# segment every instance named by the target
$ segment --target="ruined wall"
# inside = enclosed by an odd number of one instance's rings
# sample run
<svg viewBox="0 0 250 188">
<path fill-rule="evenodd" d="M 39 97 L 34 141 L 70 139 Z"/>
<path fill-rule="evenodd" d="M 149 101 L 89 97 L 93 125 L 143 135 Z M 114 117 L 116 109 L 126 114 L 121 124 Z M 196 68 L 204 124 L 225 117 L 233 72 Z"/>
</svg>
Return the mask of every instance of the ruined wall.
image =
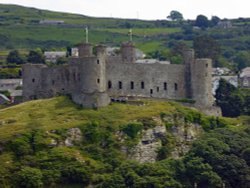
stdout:
<svg viewBox="0 0 250 188">
<path fill-rule="evenodd" d="M 31 100 L 39 98 L 40 93 L 38 92 L 42 90 L 42 70 L 47 67 L 44 65 L 26 64 L 22 66 L 23 82 L 23 97 L 24 101 Z"/>
<path fill-rule="evenodd" d="M 107 90 L 110 95 L 119 96 L 134 95 L 148 97 L 165 98 L 178 99 L 186 97 L 185 88 L 185 67 L 182 65 L 177 65 L 153 64 L 142 64 L 136 63 L 132 64 L 116 62 L 108 62 L 106 70 L 107 72 L 106 79 L 107 77 Z"/>
</svg>

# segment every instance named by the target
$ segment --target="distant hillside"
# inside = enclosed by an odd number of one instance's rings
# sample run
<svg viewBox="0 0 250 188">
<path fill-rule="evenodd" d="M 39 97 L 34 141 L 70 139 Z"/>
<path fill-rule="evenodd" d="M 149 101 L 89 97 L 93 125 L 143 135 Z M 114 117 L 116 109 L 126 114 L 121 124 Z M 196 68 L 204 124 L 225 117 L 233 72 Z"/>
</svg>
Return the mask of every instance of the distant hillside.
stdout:
<svg viewBox="0 0 250 188">
<path fill-rule="evenodd" d="M 148 21 L 132 19 L 102 18 L 95 18 L 77 14 L 63 13 L 24 7 L 15 5 L 6 5 L 0 4 L 0 63 L 4 62 L 5 58 L 11 49 L 19 49 L 23 54 L 27 54 L 30 49 L 40 48 L 43 50 L 64 50 L 68 47 L 71 47 L 85 40 L 85 27 L 88 26 L 89 30 L 89 41 L 94 44 L 101 43 L 111 46 L 118 46 L 123 42 L 129 40 L 128 32 L 132 27 L 133 31 L 133 40 L 138 48 L 145 52 L 149 58 L 156 58 L 162 60 L 169 60 L 174 63 L 182 63 L 180 52 L 183 47 L 193 47 L 193 41 L 200 36 L 208 36 L 217 42 L 220 50 L 216 50 L 217 56 L 213 60 L 215 66 L 225 66 L 237 70 L 250 66 L 250 35 L 249 18 L 227 19 L 223 19 L 220 27 L 209 20 L 207 28 L 200 28 L 195 25 L 195 20 L 184 20 L 180 22 L 163 20 Z M 205 57 L 215 53 L 211 49 L 207 49 L 206 41 L 200 49 L 206 49 L 206 52 L 212 52 Z M 45 20 L 45 24 L 40 22 Z"/>
<path fill-rule="evenodd" d="M 0 49 L 11 49 L 15 48 L 22 49 L 30 49 L 39 47 L 47 49 L 54 48 L 64 48 L 67 46 L 71 46 L 84 40 L 85 32 L 85 28 L 87 25 L 89 29 L 90 41 L 93 43 L 104 43 L 114 45 L 120 45 L 120 43 L 129 39 L 128 34 L 129 28 L 138 28 L 133 31 L 134 35 L 134 40 L 140 47 L 145 45 L 143 44 L 150 44 L 145 50 L 149 49 L 153 40 L 155 42 L 159 41 L 157 46 L 161 45 L 160 39 L 156 36 L 163 35 L 167 35 L 171 33 L 180 31 L 180 29 L 173 27 L 176 24 L 166 21 L 148 21 L 128 19 L 104 18 L 97 18 L 74 14 L 55 12 L 13 5 L 0 5 L 0 38 L 1 44 Z M 40 24 L 41 20 L 59 21 L 63 21 L 63 24 L 54 25 L 46 24 Z M 166 26 L 172 26 L 170 28 Z"/>
</svg>

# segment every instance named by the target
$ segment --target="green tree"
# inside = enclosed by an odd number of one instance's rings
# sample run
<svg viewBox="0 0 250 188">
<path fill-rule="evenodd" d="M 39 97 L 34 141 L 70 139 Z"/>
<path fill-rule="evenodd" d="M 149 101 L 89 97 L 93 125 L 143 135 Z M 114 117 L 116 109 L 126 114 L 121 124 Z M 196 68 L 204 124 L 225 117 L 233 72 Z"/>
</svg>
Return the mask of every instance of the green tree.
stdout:
<svg viewBox="0 0 250 188">
<path fill-rule="evenodd" d="M 195 22 L 195 25 L 203 29 L 207 28 L 208 26 L 209 28 L 209 21 L 207 17 L 203 15 L 198 15 Z"/>
<path fill-rule="evenodd" d="M 7 63 L 10 64 L 23 64 L 24 62 L 23 58 L 21 56 L 17 50 L 12 50 L 14 51 L 10 51 L 7 57 Z"/>
<path fill-rule="evenodd" d="M 240 115 L 244 112 L 244 106 L 245 100 L 244 102 L 244 97 L 240 91 L 239 91 L 232 85 L 225 80 L 221 79 L 219 82 L 219 86 L 216 92 L 215 99 L 216 97 L 216 104 L 221 107 L 222 113 L 223 116 L 234 117 L 236 117 Z"/>
<path fill-rule="evenodd" d="M 31 50 L 28 55 L 27 60 L 29 63 L 40 64 L 44 64 L 45 62 L 45 58 L 41 50 L 39 49 L 35 50 Z"/>
<path fill-rule="evenodd" d="M 175 10 L 173 10 L 171 11 L 169 16 L 166 17 L 169 19 L 175 21 L 179 21 L 183 20 L 183 15 L 179 12 Z"/>
<path fill-rule="evenodd" d="M 42 179 L 43 176 L 41 171 L 39 169 L 35 168 L 27 167 L 23 167 L 17 174 L 17 175 L 16 179 L 18 187 L 34 188 L 38 187 L 42 187 L 43 184 Z"/>
<path fill-rule="evenodd" d="M 216 16 L 212 16 L 211 21 L 211 26 L 218 26 L 216 25 L 220 22 L 220 18 Z"/>
<path fill-rule="evenodd" d="M 246 51 L 241 51 L 237 53 L 234 59 L 234 61 L 237 65 L 238 70 L 240 70 L 246 67 L 250 66 L 250 53 Z"/>
<path fill-rule="evenodd" d="M 193 47 L 195 51 L 195 54 L 197 58 L 210 58 L 214 61 L 212 62 L 216 62 L 219 57 L 220 53 L 220 45 L 217 43 L 218 42 L 209 36 L 207 35 L 202 35 L 195 38 L 193 43 Z"/>
</svg>

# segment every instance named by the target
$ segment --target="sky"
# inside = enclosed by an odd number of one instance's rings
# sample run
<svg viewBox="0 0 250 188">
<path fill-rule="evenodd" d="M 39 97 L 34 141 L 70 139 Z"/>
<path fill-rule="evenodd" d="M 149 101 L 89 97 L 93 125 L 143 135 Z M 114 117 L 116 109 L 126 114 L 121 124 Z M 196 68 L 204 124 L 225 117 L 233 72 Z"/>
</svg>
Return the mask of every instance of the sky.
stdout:
<svg viewBox="0 0 250 188">
<path fill-rule="evenodd" d="M 250 5 L 250 0 L 0 0 L 0 3 L 7 4 L 15 4 L 49 10 L 83 14 L 84 15 L 98 17 L 107 17 L 141 19 L 149 20 L 164 19 L 168 16 L 171 10 L 177 10 L 183 14 L 184 19 L 194 19 L 201 14 L 211 18 L 211 16 L 217 16 L 221 18 L 229 18 L 250 17 L 250 13 L 249 9 Z"/>
</svg>

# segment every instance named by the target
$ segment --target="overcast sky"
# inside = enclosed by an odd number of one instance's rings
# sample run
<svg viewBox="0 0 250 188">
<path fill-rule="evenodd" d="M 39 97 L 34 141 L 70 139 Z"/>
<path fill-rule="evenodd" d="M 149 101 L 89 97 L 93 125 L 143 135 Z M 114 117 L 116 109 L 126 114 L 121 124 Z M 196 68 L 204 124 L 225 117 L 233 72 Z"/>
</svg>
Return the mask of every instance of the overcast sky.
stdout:
<svg viewBox="0 0 250 188">
<path fill-rule="evenodd" d="M 176 10 L 182 13 L 185 19 L 195 19 L 197 15 L 202 14 L 210 18 L 215 15 L 221 18 L 227 18 L 250 17 L 250 0 L 0 0 L 0 3 L 9 4 L 15 4 L 44 9 L 67 12 L 78 13 L 89 16 L 104 17 L 134 18 L 145 19 L 165 19 L 169 14 L 171 10 Z"/>
</svg>

